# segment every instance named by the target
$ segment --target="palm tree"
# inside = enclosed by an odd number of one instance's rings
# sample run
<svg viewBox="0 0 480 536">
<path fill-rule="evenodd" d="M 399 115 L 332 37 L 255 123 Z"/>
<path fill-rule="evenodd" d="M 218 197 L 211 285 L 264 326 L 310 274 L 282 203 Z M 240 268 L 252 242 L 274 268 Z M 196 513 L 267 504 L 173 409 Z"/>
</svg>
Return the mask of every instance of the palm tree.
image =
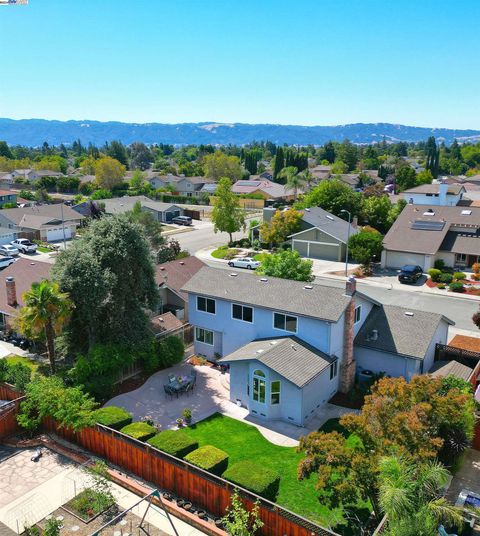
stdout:
<svg viewBox="0 0 480 536">
<path fill-rule="evenodd" d="M 282 169 L 278 176 L 279 179 L 285 180 L 285 184 L 287 188 L 294 190 L 294 198 L 296 201 L 298 192 L 298 188 L 304 184 L 305 180 L 302 175 L 298 173 L 298 169 L 293 166 L 289 166 Z"/>
<path fill-rule="evenodd" d="M 36 339 L 44 339 L 46 343 L 49 360 L 52 373 L 55 373 L 55 355 L 54 340 L 55 336 L 59 334 L 62 328 L 68 320 L 73 306 L 66 293 L 61 292 L 57 283 L 44 280 L 39 283 L 33 283 L 31 289 L 24 293 L 23 297 L 24 305 L 20 310 L 16 322 L 18 329 L 27 336 Z"/>
<path fill-rule="evenodd" d="M 309 191 L 311 188 L 311 186 L 314 180 L 314 177 L 311 171 L 308 168 L 306 169 L 300 173 L 300 175 L 306 184 Z"/>
<path fill-rule="evenodd" d="M 379 503 L 383 513 L 387 515 L 388 521 L 388 529 L 384 536 L 430 536 L 437 533 L 437 529 L 440 523 L 447 523 L 460 529 L 463 525 L 462 510 L 448 503 L 442 495 L 442 490 L 448 481 L 449 472 L 442 464 L 436 461 L 430 461 L 420 464 L 395 456 L 390 456 L 382 459 L 380 463 L 379 488 Z"/>
</svg>

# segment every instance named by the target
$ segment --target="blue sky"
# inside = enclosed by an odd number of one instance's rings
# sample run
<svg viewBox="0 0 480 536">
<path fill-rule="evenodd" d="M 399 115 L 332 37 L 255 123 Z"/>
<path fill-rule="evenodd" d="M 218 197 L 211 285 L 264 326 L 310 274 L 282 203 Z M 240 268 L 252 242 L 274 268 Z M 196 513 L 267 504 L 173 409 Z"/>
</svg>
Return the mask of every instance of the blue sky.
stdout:
<svg viewBox="0 0 480 536">
<path fill-rule="evenodd" d="M 0 6 L 0 33 L 2 44 L 0 67 L 0 117 L 25 118 L 115 120 L 133 122 L 190 122 L 205 121 L 325 125 L 361 122 L 389 122 L 432 127 L 480 128 L 480 38 L 478 27 L 480 8 L 479 0 L 78 0 L 30 0 L 29 6 Z"/>
</svg>

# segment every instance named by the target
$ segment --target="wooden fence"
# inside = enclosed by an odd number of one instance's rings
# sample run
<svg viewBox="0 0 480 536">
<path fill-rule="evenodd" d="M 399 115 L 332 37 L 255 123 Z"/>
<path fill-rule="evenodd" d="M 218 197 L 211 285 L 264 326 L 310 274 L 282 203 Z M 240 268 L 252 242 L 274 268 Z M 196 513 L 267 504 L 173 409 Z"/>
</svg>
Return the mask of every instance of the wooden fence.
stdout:
<svg viewBox="0 0 480 536">
<path fill-rule="evenodd" d="M 25 397 L 21 393 L 11 386 L 7 384 L 0 384 L 0 399 L 9 402 L 0 407 L 0 440 L 15 433 L 17 433 L 21 430 L 17 422 L 17 416 L 20 404 Z"/>
<path fill-rule="evenodd" d="M 158 487 L 169 491 L 180 497 L 187 499 L 216 516 L 223 516 L 235 487 L 226 480 L 206 472 L 184 461 L 171 456 L 145 443 L 138 441 L 110 428 L 99 425 L 76 433 L 71 430 L 59 427 L 52 419 L 45 419 L 44 426 L 48 431 L 55 433 L 65 440 L 75 443 L 96 455 Z M 255 501 L 259 500 L 260 516 L 264 524 L 259 534 L 267 536 L 338 536 L 337 534 L 245 490 L 240 490 L 248 508 L 252 508 Z"/>
</svg>

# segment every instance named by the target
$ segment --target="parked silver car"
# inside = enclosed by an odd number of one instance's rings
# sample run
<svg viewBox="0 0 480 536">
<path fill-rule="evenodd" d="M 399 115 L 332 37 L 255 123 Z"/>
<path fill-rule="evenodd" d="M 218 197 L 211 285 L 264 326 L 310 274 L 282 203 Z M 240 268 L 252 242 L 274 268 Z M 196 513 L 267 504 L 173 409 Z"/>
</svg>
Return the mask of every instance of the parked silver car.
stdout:
<svg viewBox="0 0 480 536">
<path fill-rule="evenodd" d="M 8 256 L 4 257 L 0 257 L 0 269 L 3 269 L 9 266 L 15 262 L 16 260 L 15 258 Z"/>
<path fill-rule="evenodd" d="M 12 256 L 12 257 L 20 255 L 19 254 L 19 250 L 15 247 L 9 244 L 5 244 L 5 245 L 0 246 L 0 255 L 8 256 Z"/>
<path fill-rule="evenodd" d="M 250 257 L 246 257 L 242 258 L 234 259 L 228 262 L 229 267 L 234 267 L 250 269 L 255 269 L 259 267 L 260 266 L 260 262 Z"/>
</svg>

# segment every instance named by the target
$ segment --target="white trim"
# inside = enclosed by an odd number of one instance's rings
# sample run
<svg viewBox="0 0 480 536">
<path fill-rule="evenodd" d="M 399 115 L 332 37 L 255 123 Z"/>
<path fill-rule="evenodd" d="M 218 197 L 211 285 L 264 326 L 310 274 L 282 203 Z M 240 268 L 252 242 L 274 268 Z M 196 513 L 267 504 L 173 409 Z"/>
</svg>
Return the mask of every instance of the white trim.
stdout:
<svg viewBox="0 0 480 536">
<path fill-rule="evenodd" d="M 276 406 L 281 404 L 281 397 L 282 397 L 281 393 L 282 391 L 281 380 L 274 380 L 270 381 L 270 406 Z M 278 391 L 274 392 L 273 393 L 272 384 L 276 382 L 280 383 L 279 384 L 279 388 Z M 273 403 L 272 400 L 272 394 L 278 394 L 278 403 Z"/>
<path fill-rule="evenodd" d="M 216 316 L 216 300 L 215 298 L 208 297 L 201 295 L 196 295 L 196 310 L 199 312 L 205 313 Z M 203 298 L 206 300 L 210 300 L 214 302 L 215 306 L 215 311 L 214 313 L 208 312 L 210 311 L 204 310 L 202 310 L 198 308 L 198 300 L 199 298 Z M 207 309 L 207 301 L 206 303 L 206 309 Z"/>
<path fill-rule="evenodd" d="M 327 245 L 331 246 L 340 247 L 340 244 L 336 243 L 322 242 L 310 240 L 305 240 L 293 239 L 292 242 L 306 243 L 309 244 Z"/>
<path fill-rule="evenodd" d="M 214 346 L 215 338 L 215 334 L 213 330 L 206 329 L 201 327 L 195 326 L 195 330 L 194 334 L 195 338 L 195 341 L 201 343 L 201 344 L 205 344 L 209 346 Z M 207 343 L 209 342 L 199 340 L 197 337 L 197 330 L 203 330 L 204 334 L 207 332 L 212 333 L 212 343 Z"/>
<path fill-rule="evenodd" d="M 314 226 L 310 228 L 288 236 L 287 238 L 292 238 L 300 234 L 302 234 L 313 229 L 316 229 L 322 232 L 344 244 L 346 244 L 346 242 L 339 238 L 329 233 L 320 227 Z"/>
<path fill-rule="evenodd" d="M 294 315 L 286 313 L 276 311 L 272 311 L 272 328 L 275 330 L 290 333 L 298 333 L 298 317 Z M 296 319 L 296 330 L 294 331 L 279 328 L 275 327 L 275 316 L 276 314 L 281 315 L 285 317 L 285 327 L 286 325 L 286 316 L 289 316 Z"/>
<path fill-rule="evenodd" d="M 249 324 L 253 324 L 254 322 L 254 307 L 247 305 L 240 304 L 235 302 L 231 302 L 231 319 L 234 320 L 243 322 Z M 243 316 L 243 308 L 248 308 L 252 310 L 252 320 L 250 321 L 237 318 L 233 316 L 233 306 L 236 305 L 240 307 L 242 307 L 242 318 Z"/>
</svg>

